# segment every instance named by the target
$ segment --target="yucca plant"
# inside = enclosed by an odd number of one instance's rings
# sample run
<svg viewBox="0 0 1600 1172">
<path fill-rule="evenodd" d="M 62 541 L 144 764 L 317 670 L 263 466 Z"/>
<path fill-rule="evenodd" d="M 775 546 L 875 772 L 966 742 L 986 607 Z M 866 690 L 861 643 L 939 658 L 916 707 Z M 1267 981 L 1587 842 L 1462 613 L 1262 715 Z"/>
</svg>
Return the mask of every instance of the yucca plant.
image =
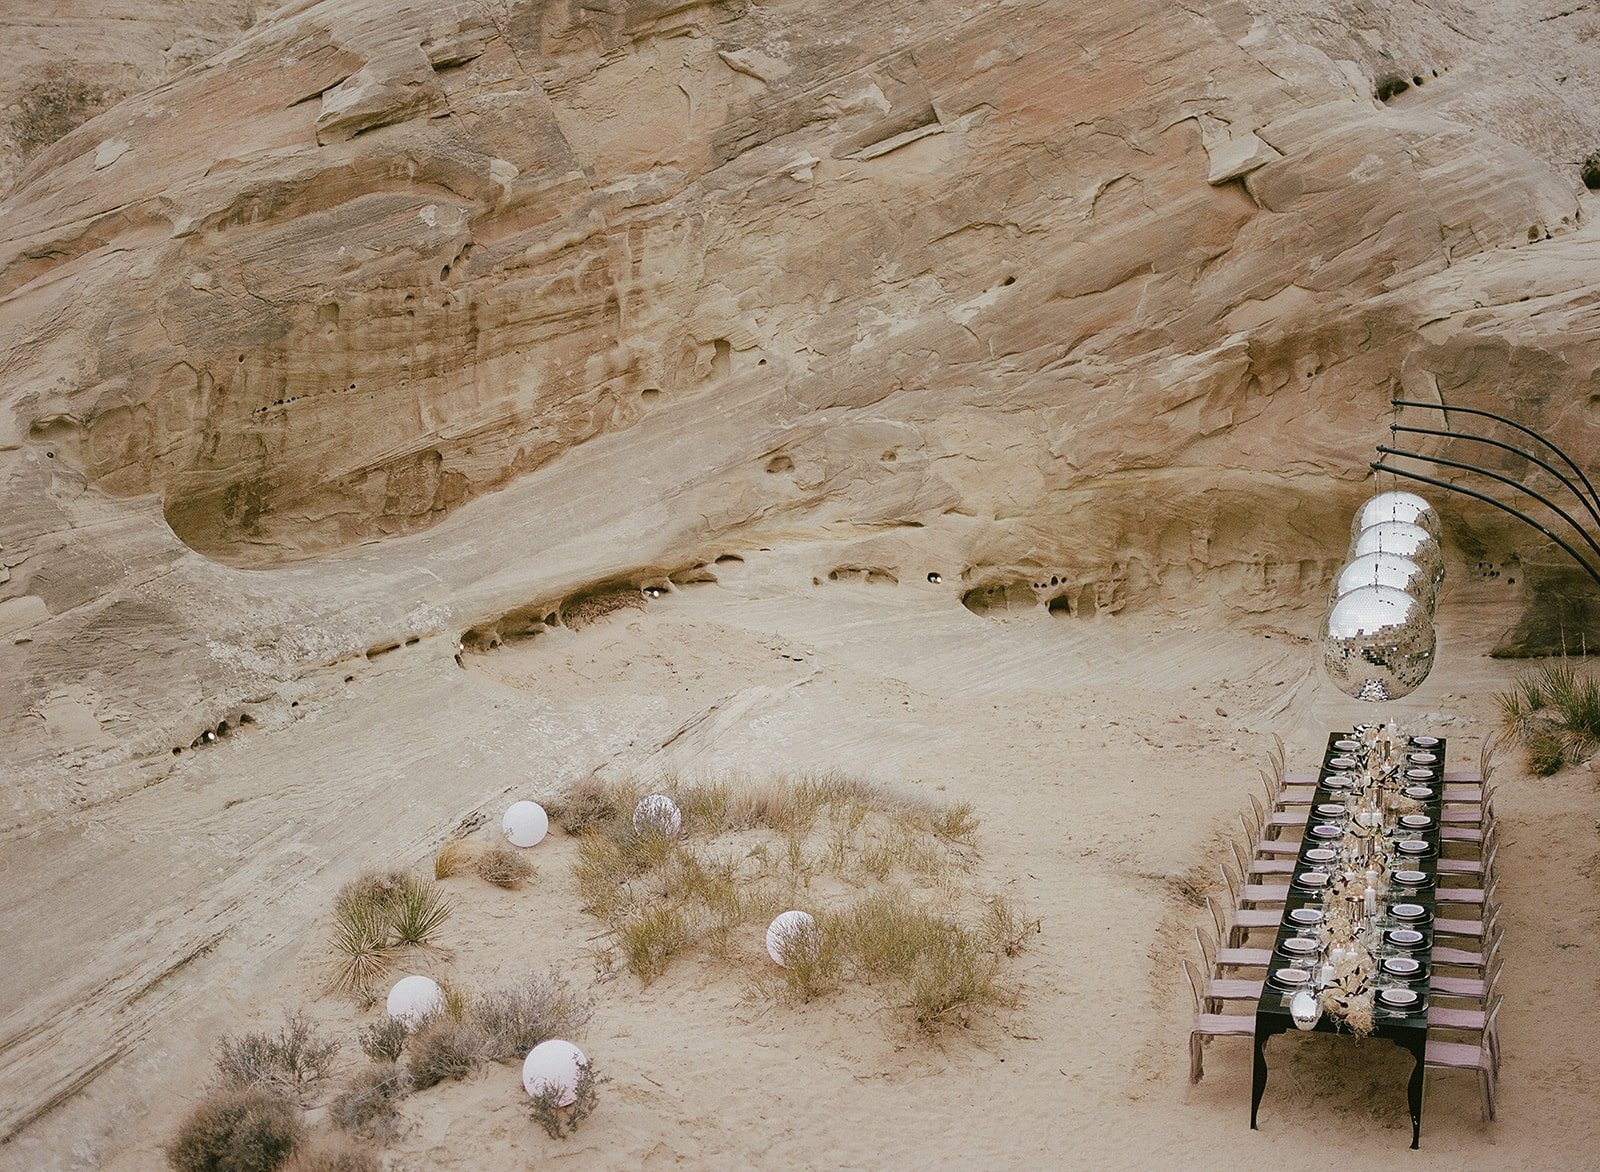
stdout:
<svg viewBox="0 0 1600 1172">
<path fill-rule="evenodd" d="M 361 995 L 389 973 L 395 956 L 396 943 L 391 930 L 391 918 L 387 907 L 372 902 L 352 901 L 336 909 L 333 932 L 335 961 L 330 987 L 334 992 Z"/>
<path fill-rule="evenodd" d="M 436 937 L 453 910 L 453 905 L 436 882 L 410 875 L 403 885 L 392 912 L 392 928 L 395 940 L 400 944 L 416 947 L 434 947 Z"/>
</svg>

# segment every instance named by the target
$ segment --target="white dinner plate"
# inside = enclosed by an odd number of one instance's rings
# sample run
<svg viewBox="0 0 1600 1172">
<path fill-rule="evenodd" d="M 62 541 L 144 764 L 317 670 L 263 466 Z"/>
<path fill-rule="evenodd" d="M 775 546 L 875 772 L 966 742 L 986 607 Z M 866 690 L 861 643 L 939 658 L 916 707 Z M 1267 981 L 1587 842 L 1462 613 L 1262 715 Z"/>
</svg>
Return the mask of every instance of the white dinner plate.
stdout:
<svg viewBox="0 0 1600 1172">
<path fill-rule="evenodd" d="M 1396 918 L 1404 920 L 1416 920 L 1425 917 L 1427 913 L 1426 908 L 1422 905 L 1411 903 L 1399 903 L 1392 906 L 1391 912 Z"/>
<path fill-rule="evenodd" d="M 1339 770 L 1349 770 L 1355 768 L 1358 763 L 1354 757 L 1346 756 L 1337 756 L 1330 759 L 1328 763 L 1330 769 Z"/>
<path fill-rule="evenodd" d="M 1300 969 L 1284 968 L 1274 971 L 1274 979 L 1275 983 L 1286 986 L 1297 986 L 1307 984 L 1310 979 L 1310 974 Z"/>
<path fill-rule="evenodd" d="M 1419 780 L 1431 779 L 1433 776 L 1433 770 L 1420 767 L 1407 768 L 1406 775 L 1408 779 Z"/>
<path fill-rule="evenodd" d="M 1325 776 L 1322 780 L 1322 785 L 1331 790 L 1350 788 L 1352 783 L 1349 777 L 1336 774 Z"/>
<path fill-rule="evenodd" d="M 1339 739 L 1334 742 L 1334 748 L 1343 752 L 1354 752 L 1360 748 L 1360 742 L 1352 739 Z"/>
<path fill-rule="evenodd" d="M 1394 975 L 1405 977 L 1414 976 L 1421 970 L 1421 963 L 1413 957 L 1392 957 L 1385 960 L 1383 964 L 1384 970 Z"/>
<path fill-rule="evenodd" d="M 1321 922 L 1323 918 L 1323 913 L 1321 909 L 1309 907 L 1294 908 L 1288 912 L 1288 917 L 1292 922 L 1302 925 L 1315 925 Z"/>
<path fill-rule="evenodd" d="M 1347 812 L 1346 807 L 1341 803 L 1319 803 L 1314 808 L 1316 813 L 1325 817 L 1339 818 L 1344 816 Z"/>
<path fill-rule="evenodd" d="M 1425 855 L 1431 850 L 1429 843 L 1424 840 L 1407 839 L 1398 843 L 1397 848 L 1401 853 L 1411 855 Z"/>
<path fill-rule="evenodd" d="M 1308 862 L 1317 863 L 1332 863 L 1337 857 L 1337 852 L 1330 848 L 1322 847 L 1314 847 L 1304 851 L 1304 857 Z"/>
<path fill-rule="evenodd" d="M 1282 948 L 1286 953 L 1309 954 L 1320 952 L 1321 946 L 1319 942 L 1313 939 L 1302 937 L 1288 937 L 1283 943 Z"/>
<path fill-rule="evenodd" d="M 1430 736 L 1415 736 L 1410 739 L 1412 745 L 1422 748 L 1432 748 L 1437 746 L 1439 742 L 1438 738 Z"/>
<path fill-rule="evenodd" d="M 1317 838 L 1328 839 L 1340 837 L 1344 832 L 1342 827 L 1324 824 L 1320 824 L 1311 827 L 1311 834 Z"/>
<path fill-rule="evenodd" d="M 1397 1008 L 1410 1008 L 1416 1005 L 1419 999 L 1419 995 L 1415 990 L 1400 988 L 1387 988 L 1379 991 L 1377 995 L 1378 1000 L 1390 1007 Z"/>
<path fill-rule="evenodd" d="M 1423 752 L 1409 754 L 1408 759 L 1411 763 L 1422 765 L 1429 765 L 1433 764 L 1438 760 L 1435 754 Z"/>
<path fill-rule="evenodd" d="M 1397 928 L 1390 931 L 1387 935 L 1388 940 L 1396 946 L 1409 948 L 1421 944 L 1425 938 L 1423 932 L 1409 928 Z"/>
<path fill-rule="evenodd" d="M 1326 873 L 1314 871 L 1306 871 L 1297 875 L 1297 882 L 1306 887 L 1320 887 L 1326 885 L 1329 877 Z"/>
<path fill-rule="evenodd" d="M 1393 878 L 1396 883 L 1406 886 L 1414 886 L 1428 882 L 1426 872 L 1418 870 L 1403 869 L 1393 872 Z"/>
<path fill-rule="evenodd" d="M 1427 786 L 1416 785 L 1406 786 L 1403 791 L 1404 795 L 1415 800 L 1425 800 L 1434 797 L 1434 790 Z"/>
<path fill-rule="evenodd" d="M 1407 829 L 1416 830 L 1425 829 L 1432 825 L 1432 819 L 1427 815 L 1418 813 L 1402 814 L 1399 819 L 1400 824 Z"/>
</svg>

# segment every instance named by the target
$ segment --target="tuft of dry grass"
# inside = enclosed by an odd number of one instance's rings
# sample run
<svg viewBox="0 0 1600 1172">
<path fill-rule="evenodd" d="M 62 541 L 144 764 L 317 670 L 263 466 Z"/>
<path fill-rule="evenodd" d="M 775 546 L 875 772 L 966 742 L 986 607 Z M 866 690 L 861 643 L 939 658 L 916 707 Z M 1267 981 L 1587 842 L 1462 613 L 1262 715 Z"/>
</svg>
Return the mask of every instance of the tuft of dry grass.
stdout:
<svg viewBox="0 0 1600 1172">
<path fill-rule="evenodd" d="M 220 1084 L 227 1089 L 262 1088 L 305 1104 L 309 1096 L 327 1075 L 340 1046 L 337 1041 L 320 1035 L 310 1021 L 301 1013 L 290 1015 L 277 1034 L 255 1033 L 226 1037 L 220 1042 L 216 1065 Z"/>
<path fill-rule="evenodd" d="M 471 868 L 481 853 L 481 848 L 468 840 L 457 838 L 444 843 L 434 857 L 434 876 L 436 880 L 444 880 Z"/>
<path fill-rule="evenodd" d="M 285 1168 L 284 1172 L 381 1172 L 381 1165 L 376 1155 L 372 1152 L 356 1146 L 347 1140 L 324 1140 L 316 1141 L 315 1146 L 303 1149 Z"/>
<path fill-rule="evenodd" d="M 481 852 L 472 863 L 473 872 L 480 878 L 494 885 L 511 890 L 520 888 L 523 882 L 535 874 L 535 867 L 515 848 L 497 846 Z"/>
<path fill-rule="evenodd" d="M 1581 761 L 1600 747 L 1600 681 L 1580 671 L 1566 656 L 1544 664 L 1496 697 L 1506 732 L 1519 738 L 1527 749 L 1529 770 L 1539 776 L 1553 775 L 1569 762 Z"/>
<path fill-rule="evenodd" d="M 673 958 L 686 950 L 693 940 L 688 919 L 679 908 L 667 904 L 638 909 L 614 928 L 618 947 L 630 971 L 648 982 L 661 974 Z"/>
<path fill-rule="evenodd" d="M 304 1144 L 307 1132 L 299 1108 L 280 1095 L 259 1087 L 222 1090 L 204 1099 L 187 1116 L 164 1151 L 170 1166 L 177 1172 L 270 1172 L 285 1163 Z"/>
<path fill-rule="evenodd" d="M 549 818 L 567 834 L 573 835 L 619 823 L 629 816 L 644 791 L 635 784 L 610 782 L 591 776 L 577 783 L 544 804 Z"/>
</svg>

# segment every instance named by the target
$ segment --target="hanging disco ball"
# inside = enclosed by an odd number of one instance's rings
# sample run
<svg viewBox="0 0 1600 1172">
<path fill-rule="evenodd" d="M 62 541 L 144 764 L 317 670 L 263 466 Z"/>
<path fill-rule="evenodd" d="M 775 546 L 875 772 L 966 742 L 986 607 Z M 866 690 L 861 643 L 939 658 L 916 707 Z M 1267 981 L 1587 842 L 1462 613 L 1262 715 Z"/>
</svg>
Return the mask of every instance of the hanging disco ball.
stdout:
<svg viewBox="0 0 1600 1172">
<path fill-rule="evenodd" d="M 1367 527 L 1359 531 L 1352 544 L 1350 555 L 1352 561 L 1368 554 L 1379 553 L 1395 554 L 1419 565 L 1436 587 L 1443 581 L 1445 570 L 1442 551 L 1437 540 L 1420 526 L 1406 522 L 1384 521 Z"/>
<path fill-rule="evenodd" d="M 1404 697 L 1419 687 L 1431 671 L 1435 647 L 1435 630 L 1424 604 L 1401 589 L 1376 585 L 1359 587 L 1337 599 L 1330 613 L 1320 643 L 1325 674 L 1344 694 L 1360 700 L 1379 702 Z"/>
<path fill-rule="evenodd" d="M 1431 614 L 1436 600 L 1436 587 L 1426 572 L 1415 562 L 1398 554 L 1383 552 L 1362 555 L 1346 565 L 1336 579 L 1330 601 L 1335 601 L 1347 593 L 1362 586 L 1384 586 L 1402 590 L 1419 599 Z"/>
<path fill-rule="evenodd" d="M 1442 540 L 1442 528 L 1438 515 L 1423 497 L 1409 492 L 1392 491 L 1378 494 L 1372 497 L 1357 510 L 1352 525 L 1352 540 L 1362 530 L 1376 524 L 1393 521 L 1414 524 L 1424 529 L 1437 541 Z"/>
</svg>

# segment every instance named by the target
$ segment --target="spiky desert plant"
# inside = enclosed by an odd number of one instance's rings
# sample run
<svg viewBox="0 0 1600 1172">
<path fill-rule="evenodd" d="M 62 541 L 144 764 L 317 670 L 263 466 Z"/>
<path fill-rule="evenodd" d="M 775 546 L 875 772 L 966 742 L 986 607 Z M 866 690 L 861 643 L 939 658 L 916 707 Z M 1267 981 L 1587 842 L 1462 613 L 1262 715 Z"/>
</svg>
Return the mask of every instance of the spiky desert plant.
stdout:
<svg viewBox="0 0 1600 1172">
<path fill-rule="evenodd" d="M 392 916 L 392 930 L 397 943 L 415 947 L 433 947 L 439 932 L 453 910 L 452 903 L 435 881 L 408 874 L 394 905 Z"/>
<path fill-rule="evenodd" d="M 331 991 L 362 996 L 390 972 L 396 952 L 389 908 L 385 905 L 359 899 L 336 906 L 333 930 L 334 964 L 329 984 Z"/>
</svg>

